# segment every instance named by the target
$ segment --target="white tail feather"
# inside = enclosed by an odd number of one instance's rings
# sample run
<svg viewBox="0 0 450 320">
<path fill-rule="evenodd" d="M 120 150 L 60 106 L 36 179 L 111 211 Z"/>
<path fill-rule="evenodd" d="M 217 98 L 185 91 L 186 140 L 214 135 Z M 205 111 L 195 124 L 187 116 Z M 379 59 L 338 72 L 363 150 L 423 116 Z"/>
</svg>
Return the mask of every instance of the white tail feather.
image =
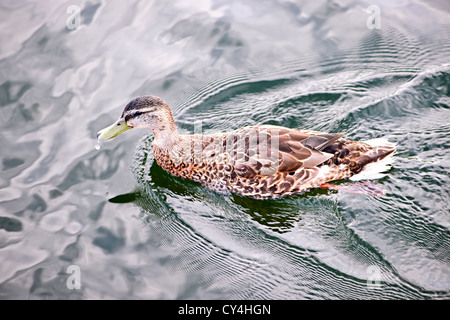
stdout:
<svg viewBox="0 0 450 320">
<path fill-rule="evenodd" d="M 370 163 L 365 166 L 361 172 L 351 177 L 350 180 L 354 181 L 365 180 L 370 180 L 383 178 L 386 174 L 384 173 L 392 168 L 391 165 L 394 160 L 393 154 L 391 154 L 379 161 Z M 370 140 L 364 142 L 376 148 L 388 147 L 389 148 L 395 148 L 395 144 L 394 144 L 383 138 L 378 138 Z"/>
<path fill-rule="evenodd" d="M 395 148 L 396 146 L 395 144 L 388 141 L 387 139 L 383 138 L 375 138 L 377 139 L 366 140 L 368 141 L 363 141 L 363 142 L 368 144 L 373 147 L 386 147 Z"/>
</svg>

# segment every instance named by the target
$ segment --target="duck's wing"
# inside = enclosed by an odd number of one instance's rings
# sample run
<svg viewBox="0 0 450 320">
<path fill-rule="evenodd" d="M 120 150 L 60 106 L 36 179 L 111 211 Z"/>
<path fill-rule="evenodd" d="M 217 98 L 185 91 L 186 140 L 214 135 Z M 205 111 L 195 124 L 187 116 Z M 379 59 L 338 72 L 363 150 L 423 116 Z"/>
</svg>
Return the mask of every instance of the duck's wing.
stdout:
<svg viewBox="0 0 450 320">
<path fill-rule="evenodd" d="M 256 175 L 271 175 L 281 172 L 294 172 L 302 168 L 313 168 L 331 158 L 334 155 L 321 151 L 344 135 L 338 134 L 292 129 L 278 126 L 266 125 L 255 126 L 242 128 L 225 135 L 226 143 L 225 153 L 227 156 L 227 162 L 231 162 L 234 167 L 237 174 L 244 177 L 250 178 Z"/>
</svg>

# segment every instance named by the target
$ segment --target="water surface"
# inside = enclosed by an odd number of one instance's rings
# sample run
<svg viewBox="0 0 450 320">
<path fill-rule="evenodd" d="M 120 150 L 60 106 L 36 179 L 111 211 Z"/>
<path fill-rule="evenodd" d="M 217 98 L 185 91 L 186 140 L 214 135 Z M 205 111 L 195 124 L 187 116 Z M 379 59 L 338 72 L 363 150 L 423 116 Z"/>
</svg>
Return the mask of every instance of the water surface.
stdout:
<svg viewBox="0 0 450 320">
<path fill-rule="evenodd" d="M 404 1 L 218 1 L 94 1 L 79 1 L 80 26 L 72 30 L 68 2 L 51 3 L 16 1 L 0 3 L 0 189 L 0 299 L 450 299 L 450 196 L 448 191 L 450 162 L 450 8 L 446 2 Z M 133 130 L 96 148 L 96 132 L 116 119 L 129 99 L 146 93 L 161 96 L 171 105 L 180 131 L 191 134 L 200 121 L 205 133 L 233 130 L 242 126 L 265 123 L 297 128 L 346 133 L 348 139 L 365 140 L 383 137 L 397 144 L 398 154 L 389 174 L 376 182 L 387 192 L 383 198 L 320 189 L 284 199 L 264 201 L 212 193 L 196 183 L 176 178 L 163 171 L 153 160 L 151 149 L 152 136 L 146 130 Z M 81 289 L 70 288 L 68 266 L 79 266 Z M 370 28 L 370 4 L 380 8 L 380 28 Z"/>
</svg>

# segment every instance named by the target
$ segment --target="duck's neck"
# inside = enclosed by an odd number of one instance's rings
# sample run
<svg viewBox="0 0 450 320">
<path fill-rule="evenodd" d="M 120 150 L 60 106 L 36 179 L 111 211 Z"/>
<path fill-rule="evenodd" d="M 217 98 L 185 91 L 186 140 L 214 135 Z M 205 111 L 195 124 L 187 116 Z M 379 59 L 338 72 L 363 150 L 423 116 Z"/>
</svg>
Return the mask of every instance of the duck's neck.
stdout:
<svg viewBox="0 0 450 320">
<path fill-rule="evenodd" d="M 154 144 L 161 149 L 168 150 L 172 149 L 175 145 L 179 142 L 180 138 L 177 128 L 175 127 L 176 128 L 172 128 L 169 130 L 156 130 L 153 132 L 155 137 Z"/>
</svg>

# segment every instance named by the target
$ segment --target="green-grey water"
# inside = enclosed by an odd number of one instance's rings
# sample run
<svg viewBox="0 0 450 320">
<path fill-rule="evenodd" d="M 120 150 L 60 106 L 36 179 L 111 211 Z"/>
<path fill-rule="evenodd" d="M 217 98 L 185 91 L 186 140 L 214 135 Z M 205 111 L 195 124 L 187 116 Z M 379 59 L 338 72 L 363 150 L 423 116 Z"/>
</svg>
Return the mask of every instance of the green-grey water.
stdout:
<svg viewBox="0 0 450 320">
<path fill-rule="evenodd" d="M 446 1 L 219 1 L 91 1 L 77 1 L 80 14 L 79 24 L 71 17 L 70 1 L 3 1 L 0 6 L 0 299 L 450 299 L 450 213 L 449 196 L 450 142 L 450 7 Z M 152 161 L 152 135 L 144 130 L 131 130 L 113 140 L 97 145 L 96 132 L 116 120 L 131 97 L 148 94 L 161 96 L 171 105 L 179 131 L 192 134 L 200 122 L 205 133 L 219 132 L 262 123 L 331 132 L 344 132 L 349 139 L 362 140 L 385 138 L 397 145 L 396 159 L 387 176 L 374 182 L 387 193 L 382 198 L 321 189 L 277 200 L 259 200 L 213 193 L 196 183 L 171 176 Z"/>
</svg>

